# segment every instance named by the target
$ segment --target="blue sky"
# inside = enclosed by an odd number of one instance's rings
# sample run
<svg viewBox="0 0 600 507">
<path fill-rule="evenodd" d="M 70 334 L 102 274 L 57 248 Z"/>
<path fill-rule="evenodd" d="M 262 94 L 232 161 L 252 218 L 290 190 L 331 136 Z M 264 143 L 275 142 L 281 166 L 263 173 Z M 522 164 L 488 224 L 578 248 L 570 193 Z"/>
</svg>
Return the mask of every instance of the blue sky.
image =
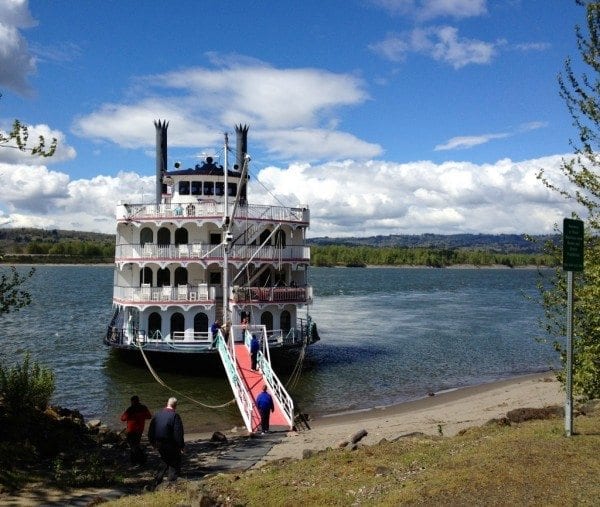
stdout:
<svg viewBox="0 0 600 507">
<path fill-rule="evenodd" d="M 4 0 L 0 1 L 0 129 L 8 130 L 15 117 L 30 125 L 32 136 L 58 137 L 59 149 L 52 159 L 33 159 L 8 148 L 0 148 L 0 169 L 4 190 L 0 196 L 0 224 L 113 232 L 115 203 L 149 200 L 153 190 L 155 119 L 169 120 L 169 165 L 178 160 L 190 168 L 202 153 L 219 153 L 224 133 L 238 123 L 250 124 L 249 151 L 252 157 L 252 201 L 263 202 L 276 198 L 290 205 L 308 204 L 312 214 L 311 236 L 355 236 L 433 233 L 546 233 L 571 212 L 573 206 L 547 190 L 534 176 L 541 167 L 558 182 L 560 160 L 571 152 L 568 140 L 576 135 L 565 105 L 558 93 L 557 77 L 569 55 L 579 68 L 574 26 L 584 22 L 584 10 L 569 0 L 435 0 L 256 1 L 58 0 Z"/>
</svg>

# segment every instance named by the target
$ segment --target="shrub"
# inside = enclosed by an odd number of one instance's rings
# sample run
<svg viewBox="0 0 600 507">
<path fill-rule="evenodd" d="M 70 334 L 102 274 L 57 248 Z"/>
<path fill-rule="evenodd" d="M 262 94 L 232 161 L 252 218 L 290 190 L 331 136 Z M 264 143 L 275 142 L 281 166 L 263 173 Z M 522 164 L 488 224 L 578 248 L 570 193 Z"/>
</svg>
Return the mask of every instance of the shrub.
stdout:
<svg viewBox="0 0 600 507">
<path fill-rule="evenodd" d="M 0 398 L 2 398 L 7 409 L 13 413 L 21 410 L 24 408 L 37 408 L 45 410 L 55 389 L 55 377 L 53 371 L 40 365 L 36 361 L 30 362 L 30 353 L 26 353 L 21 364 L 17 363 L 13 367 L 9 368 L 0 363 Z"/>
</svg>

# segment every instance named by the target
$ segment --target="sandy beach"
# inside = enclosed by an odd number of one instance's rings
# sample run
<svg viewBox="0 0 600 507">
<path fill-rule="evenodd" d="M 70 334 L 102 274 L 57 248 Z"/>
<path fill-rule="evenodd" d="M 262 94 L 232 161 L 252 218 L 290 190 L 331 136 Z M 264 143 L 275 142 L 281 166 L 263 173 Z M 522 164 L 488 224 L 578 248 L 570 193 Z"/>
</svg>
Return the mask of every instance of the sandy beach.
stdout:
<svg viewBox="0 0 600 507">
<path fill-rule="evenodd" d="M 290 432 L 265 455 L 258 465 L 268 461 L 284 458 L 301 458 L 304 450 L 316 451 L 338 446 L 339 442 L 346 440 L 358 431 L 365 430 L 369 433 L 360 442 L 367 445 L 376 444 L 384 438 L 390 440 L 414 432 L 436 435 L 452 436 L 465 428 L 482 425 L 491 419 L 505 416 L 508 411 L 518 408 L 541 408 L 554 405 L 565 406 L 565 392 L 552 372 L 536 374 L 441 393 L 421 400 L 388 407 L 334 416 L 317 418 L 309 422 L 311 429 L 306 431 Z"/>
</svg>

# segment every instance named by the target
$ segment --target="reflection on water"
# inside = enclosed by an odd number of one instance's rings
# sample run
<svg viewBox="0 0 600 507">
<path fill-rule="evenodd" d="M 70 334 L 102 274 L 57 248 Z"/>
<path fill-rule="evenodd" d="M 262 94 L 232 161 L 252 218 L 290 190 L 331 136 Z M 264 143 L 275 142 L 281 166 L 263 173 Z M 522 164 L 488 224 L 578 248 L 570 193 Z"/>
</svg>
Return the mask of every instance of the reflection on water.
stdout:
<svg viewBox="0 0 600 507">
<path fill-rule="evenodd" d="M 428 392 L 469 385 L 557 367 L 557 359 L 551 347 L 537 344 L 539 307 L 524 298 L 524 294 L 535 295 L 536 270 L 530 270 L 349 268 L 345 269 L 313 268 L 311 277 L 315 290 L 315 303 L 312 310 L 322 340 L 310 348 L 303 375 L 291 394 L 304 413 L 322 414 L 396 403 L 422 397 Z M 216 409 L 201 406 L 221 406 L 234 398 L 225 378 L 180 375 L 170 372 L 157 372 L 173 392 L 159 385 L 146 368 L 130 366 L 113 357 L 101 341 L 111 314 L 112 266 L 41 266 L 28 284 L 34 300 L 30 307 L 2 317 L 0 336 L 3 346 L 0 356 L 5 361 L 21 358 L 24 351 L 29 350 L 34 358 L 53 369 L 58 380 L 54 403 L 80 410 L 87 419 L 100 418 L 112 427 L 122 427 L 118 416 L 128 405 L 131 394 L 138 394 L 152 411 L 162 408 L 169 396 L 176 395 L 181 401 L 179 408 L 188 431 L 214 431 L 244 424 L 234 404 Z"/>
</svg>

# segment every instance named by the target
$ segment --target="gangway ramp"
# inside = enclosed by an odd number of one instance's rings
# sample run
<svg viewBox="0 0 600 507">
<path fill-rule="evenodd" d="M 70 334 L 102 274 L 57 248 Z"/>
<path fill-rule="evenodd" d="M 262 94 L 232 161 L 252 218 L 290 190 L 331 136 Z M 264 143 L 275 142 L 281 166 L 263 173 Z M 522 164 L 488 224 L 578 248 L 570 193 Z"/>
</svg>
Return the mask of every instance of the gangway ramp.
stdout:
<svg viewBox="0 0 600 507">
<path fill-rule="evenodd" d="M 235 345 L 238 371 L 254 401 L 261 392 L 265 383 L 274 401 L 274 410 L 271 414 L 269 422 L 271 430 L 289 430 L 292 426 L 285 413 L 281 403 L 276 394 L 269 386 L 264 374 L 260 371 L 252 371 L 250 353 L 247 347 L 243 342 Z M 252 414 L 252 431 L 256 431 L 260 430 L 260 422 L 261 418 L 258 409 L 254 403 Z"/>
<path fill-rule="evenodd" d="M 251 371 L 250 347 L 251 333 L 244 329 L 242 334 L 243 342 L 233 342 L 234 330 L 230 332 L 227 342 L 219 330 L 216 346 L 218 350 L 237 404 L 248 431 L 253 432 L 260 430 L 260 414 L 255 402 L 256 398 L 265 384 L 273 399 L 274 409 L 270 418 L 270 429 L 277 430 L 288 430 L 293 428 L 294 414 L 293 402 L 283 385 L 273 370 L 270 363 L 270 356 L 264 326 L 255 326 L 261 328 L 262 342 L 261 350 L 258 354 L 258 363 L 259 371 Z"/>
</svg>

